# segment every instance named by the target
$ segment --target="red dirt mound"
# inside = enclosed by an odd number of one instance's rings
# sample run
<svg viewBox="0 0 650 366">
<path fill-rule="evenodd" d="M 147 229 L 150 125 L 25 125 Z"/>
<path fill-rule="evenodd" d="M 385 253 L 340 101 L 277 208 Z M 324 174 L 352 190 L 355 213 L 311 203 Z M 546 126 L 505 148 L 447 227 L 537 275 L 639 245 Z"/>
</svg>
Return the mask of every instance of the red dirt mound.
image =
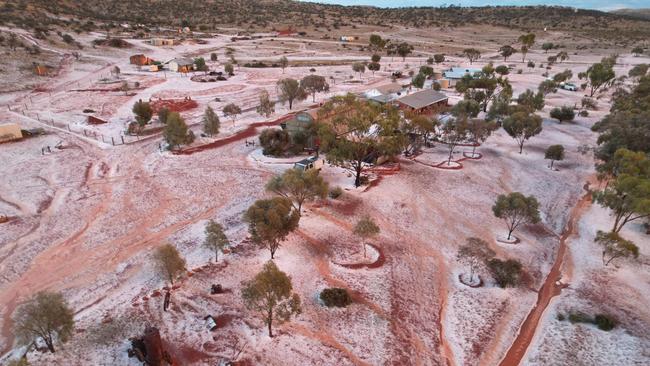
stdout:
<svg viewBox="0 0 650 366">
<path fill-rule="evenodd" d="M 154 100 L 149 103 L 156 114 L 160 109 L 165 108 L 173 112 L 180 112 L 190 110 L 194 108 L 198 107 L 197 102 L 188 98 L 183 99 L 164 99 Z"/>
</svg>

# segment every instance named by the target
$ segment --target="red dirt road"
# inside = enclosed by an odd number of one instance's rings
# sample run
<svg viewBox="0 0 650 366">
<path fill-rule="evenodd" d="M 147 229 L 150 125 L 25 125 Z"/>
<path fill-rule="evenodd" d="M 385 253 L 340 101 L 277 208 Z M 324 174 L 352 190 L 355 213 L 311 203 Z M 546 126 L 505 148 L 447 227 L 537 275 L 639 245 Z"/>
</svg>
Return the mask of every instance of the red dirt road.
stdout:
<svg viewBox="0 0 650 366">
<path fill-rule="evenodd" d="M 562 267 L 564 260 L 567 247 L 566 240 L 575 233 L 576 228 L 576 224 L 584 210 L 591 202 L 591 194 L 589 191 L 579 200 L 572 210 L 568 221 L 564 229 L 560 238 L 560 243 L 557 256 L 553 265 L 545 281 L 539 291 L 537 302 L 524 321 L 517 336 L 506 354 L 499 364 L 501 366 L 515 366 L 520 364 L 534 336 L 541 318 L 552 298 L 560 294 L 562 289 L 567 285 L 559 282 L 562 277 Z"/>
</svg>

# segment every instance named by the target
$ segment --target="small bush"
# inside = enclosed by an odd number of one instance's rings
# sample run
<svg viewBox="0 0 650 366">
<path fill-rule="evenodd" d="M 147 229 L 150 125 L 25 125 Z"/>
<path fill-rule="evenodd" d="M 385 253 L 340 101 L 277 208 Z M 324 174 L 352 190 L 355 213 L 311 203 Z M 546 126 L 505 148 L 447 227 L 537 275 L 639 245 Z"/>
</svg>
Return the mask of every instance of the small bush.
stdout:
<svg viewBox="0 0 650 366">
<path fill-rule="evenodd" d="M 586 314 L 581 312 L 575 312 L 569 314 L 568 318 L 571 323 L 591 323 L 593 322 L 591 318 Z"/>
<path fill-rule="evenodd" d="M 517 72 L 517 74 L 522 74 L 523 72 L 523 70 L 522 69 L 518 69 Z"/>
<path fill-rule="evenodd" d="M 277 129 L 266 129 L 261 133 L 259 138 L 261 146 L 263 147 L 263 155 L 279 156 L 283 155 L 288 147 L 290 142 L 290 138 L 287 132 L 283 130 Z"/>
<path fill-rule="evenodd" d="M 340 187 L 339 186 L 332 188 L 329 192 L 329 197 L 333 199 L 336 199 L 343 195 L 343 189 Z"/>
<path fill-rule="evenodd" d="M 597 314 L 594 319 L 594 322 L 600 330 L 607 331 L 612 330 L 616 325 L 616 321 L 607 315 L 603 314 Z"/>
<path fill-rule="evenodd" d="M 565 315 L 561 313 L 557 313 L 557 317 L 556 315 L 558 321 L 564 321 L 565 319 Z"/>
<path fill-rule="evenodd" d="M 511 259 L 504 261 L 495 258 L 488 261 L 488 267 L 498 285 L 503 288 L 510 287 L 515 287 L 519 284 L 522 270 L 522 266 L 519 261 Z"/>
<path fill-rule="evenodd" d="M 327 288 L 322 291 L 319 298 L 323 301 L 326 306 L 331 307 L 345 307 L 351 304 L 352 300 L 348 293 L 346 289 L 340 288 Z"/>
<path fill-rule="evenodd" d="M 587 110 L 583 110 L 579 112 L 579 116 L 583 117 L 587 117 L 589 116 L 589 112 Z"/>
</svg>

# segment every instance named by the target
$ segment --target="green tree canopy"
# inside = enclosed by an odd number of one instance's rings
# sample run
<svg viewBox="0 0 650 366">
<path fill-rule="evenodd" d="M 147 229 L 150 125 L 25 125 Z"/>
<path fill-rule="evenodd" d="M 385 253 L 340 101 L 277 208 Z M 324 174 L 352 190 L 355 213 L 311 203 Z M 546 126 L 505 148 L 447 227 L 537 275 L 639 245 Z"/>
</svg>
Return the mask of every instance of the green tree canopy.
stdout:
<svg viewBox="0 0 650 366">
<path fill-rule="evenodd" d="M 606 266 L 615 259 L 630 257 L 638 258 L 639 252 L 639 248 L 631 241 L 625 239 L 615 232 L 608 232 L 598 231 L 594 241 L 603 247 L 602 258 L 603 264 Z"/>
<path fill-rule="evenodd" d="M 291 110 L 293 106 L 294 101 L 301 101 L 306 99 L 308 95 L 307 91 L 303 88 L 297 80 L 289 78 L 285 78 L 278 81 L 276 86 L 278 90 L 278 95 L 279 99 L 282 103 L 287 102 L 289 103 L 289 109 Z"/>
<path fill-rule="evenodd" d="M 547 159 L 551 160 L 551 163 L 549 167 L 551 170 L 553 167 L 554 161 L 560 161 L 564 159 L 564 150 L 565 150 L 563 145 L 550 145 L 545 152 L 545 159 Z"/>
<path fill-rule="evenodd" d="M 503 124 L 502 123 L 504 129 L 517 143 L 519 147 L 519 153 L 522 153 L 525 142 L 532 137 L 542 132 L 542 119 L 540 116 L 522 111 L 523 112 L 516 112 L 504 119 Z"/>
<path fill-rule="evenodd" d="M 151 119 L 153 115 L 153 111 L 150 104 L 139 99 L 134 105 L 132 109 L 133 113 L 135 114 L 135 118 L 141 128 L 145 126 Z"/>
<path fill-rule="evenodd" d="M 512 232 L 518 228 L 522 224 L 533 224 L 540 221 L 539 210 L 539 204 L 537 200 L 534 196 L 529 196 L 527 197 L 518 192 L 513 192 L 507 195 L 499 195 L 492 209 L 495 216 L 504 220 L 506 223 L 508 230 L 508 235 L 507 240 L 510 240 Z"/>
<path fill-rule="evenodd" d="M 470 64 L 477 60 L 481 57 L 481 52 L 478 50 L 474 48 L 468 48 L 463 50 L 463 55 L 469 60 Z"/>
<path fill-rule="evenodd" d="M 169 281 L 173 286 L 174 279 L 181 275 L 185 271 L 186 263 L 176 248 L 170 244 L 164 244 L 159 247 L 156 250 L 153 257 L 158 269 L 160 276 Z"/>
<path fill-rule="evenodd" d="M 220 122 L 218 116 L 210 106 L 208 106 L 205 111 L 202 120 L 203 125 L 203 129 L 206 134 L 210 136 L 217 135 L 219 132 L 220 126 Z"/>
<path fill-rule="evenodd" d="M 203 244 L 208 249 L 214 252 L 215 256 L 215 262 L 219 261 L 218 260 L 218 253 L 228 246 L 230 243 L 225 233 L 222 225 L 218 223 L 211 219 L 206 225 L 205 229 L 205 233 L 206 237 Z"/>
<path fill-rule="evenodd" d="M 317 75 L 306 75 L 300 82 L 300 87 L 304 89 L 307 93 L 311 94 L 314 102 L 315 102 L 315 97 L 316 93 L 329 91 L 329 85 L 326 81 L 325 77 Z"/>
<path fill-rule="evenodd" d="M 167 123 L 163 132 L 163 136 L 166 142 L 170 145 L 171 149 L 173 149 L 178 146 L 191 142 L 190 131 L 187 126 L 184 120 L 178 112 L 170 112 L 167 118 Z"/>
<path fill-rule="evenodd" d="M 306 171 L 295 169 L 287 169 L 283 174 L 274 176 L 266 185 L 266 190 L 273 192 L 294 202 L 294 207 L 300 216 L 302 206 L 305 201 L 320 198 L 326 198 L 328 190 L 328 185 L 319 174 L 317 170 L 313 169 Z"/>
<path fill-rule="evenodd" d="M 244 220 L 249 224 L 249 231 L 254 242 L 270 251 L 271 259 L 274 259 L 275 253 L 280 246 L 282 241 L 292 232 L 298 227 L 300 216 L 298 212 L 292 209 L 292 203 L 290 199 L 283 197 L 273 197 L 275 198 L 258 200 L 252 205 L 248 209 L 244 214 Z"/>
<path fill-rule="evenodd" d="M 272 100 L 271 102 L 269 94 L 265 89 L 260 93 L 259 100 L 259 104 L 256 109 L 257 113 L 264 117 L 269 118 L 275 111 L 275 104 Z"/>
<path fill-rule="evenodd" d="M 242 298 L 247 309 L 258 313 L 267 327 L 268 331 L 269 337 L 273 337 L 272 327 L 274 322 L 280 324 L 286 322 L 293 316 L 301 313 L 300 297 L 293 290 L 291 278 L 285 273 L 279 270 L 273 261 L 268 261 L 262 270 L 250 281 L 243 283 Z"/>
<path fill-rule="evenodd" d="M 66 343 L 72 335 L 74 324 L 74 312 L 68 305 L 61 293 L 43 291 L 38 293 L 18 308 L 14 314 L 14 323 L 13 327 L 14 333 L 21 344 L 29 345 L 39 339 L 45 343 L 51 353 L 55 353 L 54 342 Z"/>
<path fill-rule="evenodd" d="M 575 117 L 575 113 L 572 107 L 568 106 L 561 106 L 563 107 L 559 107 L 553 108 L 550 112 L 550 117 L 556 119 L 561 123 L 565 121 L 572 121 Z"/>
<path fill-rule="evenodd" d="M 366 246 L 365 241 L 371 238 L 376 237 L 381 232 L 379 227 L 370 216 L 363 216 L 356 224 L 353 230 L 354 234 L 362 239 L 362 243 L 364 255 L 364 259 L 366 256 Z"/>
</svg>

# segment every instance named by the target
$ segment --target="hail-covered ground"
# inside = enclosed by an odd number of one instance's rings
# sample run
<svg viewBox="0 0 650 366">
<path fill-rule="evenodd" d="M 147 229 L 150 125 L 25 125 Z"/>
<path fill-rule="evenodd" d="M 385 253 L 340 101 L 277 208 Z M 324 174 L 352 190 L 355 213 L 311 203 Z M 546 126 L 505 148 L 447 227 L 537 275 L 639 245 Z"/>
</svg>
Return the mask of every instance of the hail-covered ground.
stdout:
<svg viewBox="0 0 650 366">
<path fill-rule="evenodd" d="M 20 303 L 39 290 L 61 291 L 75 312 L 75 331 L 72 339 L 54 354 L 33 350 L 27 356 L 33 365 L 138 365 L 127 353 L 129 338 L 141 334 L 146 323 L 159 327 L 168 352 L 178 365 L 211 365 L 234 358 L 258 365 L 354 365 L 407 364 L 496 365 L 512 345 L 522 323 L 537 301 L 537 294 L 557 256 L 559 237 L 574 213 L 578 225 L 568 240 L 561 281 L 569 286 L 547 307 L 524 359 L 524 364 L 645 364 L 649 357 L 648 266 L 649 242 L 640 225 L 628 225 L 623 233 L 641 247 L 640 260 L 603 267 L 594 238 L 596 231 L 609 229 L 612 221 L 605 209 L 592 205 L 573 211 L 589 181 L 595 188 L 593 155 L 583 146 L 595 146 L 596 136 L 589 128 L 608 112 L 611 96 L 606 92 L 598 101 L 598 110 L 563 125 L 547 116 L 552 106 L 579 105 L 584 92 L 559 91 L 546 97 L 543 132 L 527 142 L 521 155 L 515 142 L 500 128 L 478 150 L 482 159 L 463 159 L 459 171 L 432 167 L 447 159 L 447 147 L 439 143 L 414 159 L 399 158 L 399 171 L 371 172 L 371 185 L 353 188 L 353 177 L 342 169 L 326 165 L 320 174 L 332 185 L 344 188 L 343 196 L 307 204 L 298 229 L 283 242 L 274 262 L 292 278 L 294 290 L 302 298 L 302 313 L 276 329 L 271 339 L 258 315 L 246 309 L 241 299 L 241 283 L 257 274 L 271 254 L 251 243 L 242 214 L 256 199 L 271 196 L 263 190 L 266 181 L 305 156 L 277 159 L 263 156 L 259 147 L 246 144 L 254 135 L 189 155 L 175 155 L 160 149 L 161 133 L 113 147 L 110 137 L 119 141 L 132 117 L 131 107 L 137 100 L 193 99 L 199 106 L 181 113 L 199 137 L 201 116 L 208 105 L 220 113 L 223 106 L 234 101 L 246 111 L 234 121 L 224 117 L 218 136 L 197 138 L 196 146 L 232 136 L 254 123 L 276 120 L 290 111 L 279 102 L 270 118 L 260 117 L 253 108 L 262 89 L 277 97 L 276 80 L 316 74 L 327 77 L 331 90 L 296 104 L 293 110 L 301 110 L 335 95 L 362 91 L 389 83 L 392 71 L 418 70 L 432 51 L 403 59 L 383 56 L 381 72 L 355 74 L 349 64 L 369 57 L 331 41 L 294 38 L 269 38 L 232 42 L 229 35 L 209 38 L 207 44 L 185 43 L 172 47 L 155 47 L 134 39 L 129 51 L 88 47 L 54 79 L 35 91 L 3 96 L 2 120 L 19 123 L 24 128 L 45 127 L 46 135 L 0 145 L 0 213 L 11 220 L 0 225 L 0 343 L 4 351 L 18 356 L 24 348 L 14 343 L 11 315 Z M 500 289 L 487 273 L 481 273 L 485 286 L 470 289 L 457 280 L 467 269 L 456 261 L 457 250 L 470 236 L 485 239 L 500 258 L 521 260 L 527 276 L 519 288 Z M 222 82 L 198 82 L 172 71 L 154 73 L 128 64 L 128 55 L 142 53 L 162 62 L 177 57 L 204 57 L 212 69 L 222 71 L 230 47 L 239 63 L 276 60 L 283 55 L 302 66 L 263 68 L 235 67 L 235 75 Z M 517 230 L 517 245 L 496 241 L 506 233 L 505 223 L 494 217 L 490 208 L 498 195 L 514 191 L 539 199 L 542 223 Z M 171 291 L 171 309 L 162 311 L 166 283 L 151 260 L 154 250 L 163 243 L 172 243 L 187 260 L 187 272 Z M 222 223 L 233 246 L 217 262 L 203 245 L 205 224 L 210 219 Z M 620 325 L 608 334 L 593 326 L 557 320 L 559 312 L 612 313 Z M 516 54 L 510 79 L 516 95 L 543 82 L 545 68 L 528 68 Z M 319 299 L 321 289 L 340 286 L 351 291 L 354 303 L 343 309 L 325 307 Z M 379 224 L 382 233 L 365 248 L 352 231 L 355 221 L 368 214 Z M 570 68 L 575 75 L 608 53 L 583 51 L 551 69 L 551 74 Z M 550 169 L 543 152 L 550 144 L 564 144 L 567 157 Z M 435 44 L 423 35 L 401 31 L 399 37 L 435 51 Z M 620 75 L 643 60 L 624 53 L 615 69 Z M 463 58 L 451 55 L 435 69 L 467 65 Z M 500 56 L 488 51 L 475 66 L 501 62 Z M 89 126 L 84 108 L 109 123 Z M 469 147 L 458 147 L 452 159 L 458 161 L 471 152 Z M 544 63 L 548 55 L 532 50 L 527 58 Z M 219 326 L 210 332 L 203 319 L 210 314 Z M 210 295 L 211 285 L 222 284 L 225 293 Z M 451 104 L 462 98 L 449 88 Z M 118 90 L 123 80 L 132 85 L 129 91 Z M 120 67 L 120 75 L 109 75 L 114 66 Z M 211 52 L 217 53 L 218 61 L 209 61 Z"/>
</svg>

